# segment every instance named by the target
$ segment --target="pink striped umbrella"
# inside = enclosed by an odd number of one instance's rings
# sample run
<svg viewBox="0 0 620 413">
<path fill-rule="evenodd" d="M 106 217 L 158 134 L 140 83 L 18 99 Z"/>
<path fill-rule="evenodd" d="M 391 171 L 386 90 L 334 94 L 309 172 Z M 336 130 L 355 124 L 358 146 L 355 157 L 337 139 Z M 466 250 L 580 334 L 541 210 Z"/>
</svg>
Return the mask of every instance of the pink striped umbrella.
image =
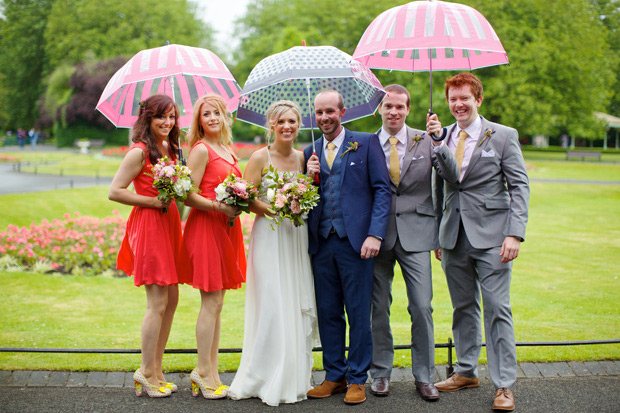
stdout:
<svg viewBox="0 0 620 413">
<path fill-rule="evenodd" d="M 440 70 L 467 70 L 509 63 L 507 55 L 495 31 L 482 14 L 469 6 L 443 1 L 428 0 L 412 2 L 386 10 L 373 20 L 361 38 L 352 57 L 371 68 L 397 70 L 414 72 Z"/>
<path fill-rule="evenodd" d="M 132 127 L 139 115 L 139 102 L 154 94 L 166 94 L 173 98 L 179 107 L 180 116 L 179 123 L 180 127 L 190 127 L 193 103 L 200 97 L 208 93 L 217 93 L 225 99 L 231 112 L 237 109 L 241 89 L 231 73 L 217 55 L 206 49 L 173 44 L 141 51 L 133 57 L 111 78 L 103 92 L 96 108 L 118 127 Z"/>
</svg>

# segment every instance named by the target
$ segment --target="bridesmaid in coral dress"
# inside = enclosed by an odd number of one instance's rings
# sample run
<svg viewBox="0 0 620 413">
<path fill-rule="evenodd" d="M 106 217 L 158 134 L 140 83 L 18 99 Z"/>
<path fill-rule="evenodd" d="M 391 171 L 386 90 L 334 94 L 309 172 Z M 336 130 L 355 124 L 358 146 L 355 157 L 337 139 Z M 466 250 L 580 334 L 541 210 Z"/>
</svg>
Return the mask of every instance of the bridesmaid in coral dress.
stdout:
<svg viewBox="0 0 620 413">
<path fill-rule="evenodd" d="M 187 163 L 192 172 L 192 177 L 201 192 L 190 194 L 184 203 L 192 208 L 185 227 L 184 243 L 190 256 L 194 287 L 201 291 L 201 306 L 196 327 L 198 362 L 190 376 L 194 396 L 201 392 L 204 397 L 210 399 L 226 398 L 229 388 L 223 385 L 218 375 L 218 355 L 221 324 L 220 316 L 226 289 L 239 289 L 245 280 L 246 261 L 242 230 L 238 216 L 241 212 L 237 207 L 223 204 L 215 200 L 215 188 L 231 173 L 242 177 L 237 160 L 230 150 L 231 138 L 231 116 L 222 97 L 216 94 L 207 94 L 195 103 L 193 111 L 193 120 L 187 135 L 191 148 Z M 231 221 L 232 227 L 227 224 Z"/>
<path fill-rule="evenodd" d="M 181 264 L 188 259 L 183 247 L 180 217 L 175 203 L 164 202 L 157 198 L 158 192 L 152 185 L 154 177 L 147 175 L 158 159 L 166 155 L 174 161 L 179 134 L 177 106 L 170 97 L 163 95 L 154 95 L 142 102 L 139 116 L 133 128 L 133 144 L 121 164 L 110 186 L 109 199 L 121 203 L 134 206 L 127 222 L 127 231 L 118 255 L 117 267 L 133 278 L 136 286 L 144 285 L 147 297 L 147 307 L 141 330 L 141 365 L 134 375 L 137 395 L 141 395 L 144 389 L 150 397 L 166 397 L 177 390 L 177 385 L 165 381 L 162 368 L 163 355 L 178 301 L 178 283 L 191 283 L 191 277 L 188 271 L 184 271 Z M 133 181 L 135 194 L 127 188 Z"/>
</svg>

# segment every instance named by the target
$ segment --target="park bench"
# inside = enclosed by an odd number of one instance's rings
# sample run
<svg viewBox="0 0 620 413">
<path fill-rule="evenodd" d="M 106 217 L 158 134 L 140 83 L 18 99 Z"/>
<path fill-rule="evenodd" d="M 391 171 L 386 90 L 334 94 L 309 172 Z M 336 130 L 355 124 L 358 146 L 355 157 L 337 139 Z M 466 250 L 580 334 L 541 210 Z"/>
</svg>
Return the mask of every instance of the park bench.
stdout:
<svg viewBox="0 0 620 413">
<path fill-rule="evenodd" d="M 601 156 L 602 152 L 598 151 L 567 151 L 566 154 L 566 160 L 568 160 L 572 158 L 579 158 L 583 161 L 587 158 L 595 158 L 599 161 L 601 160 Z"/>
</svg>

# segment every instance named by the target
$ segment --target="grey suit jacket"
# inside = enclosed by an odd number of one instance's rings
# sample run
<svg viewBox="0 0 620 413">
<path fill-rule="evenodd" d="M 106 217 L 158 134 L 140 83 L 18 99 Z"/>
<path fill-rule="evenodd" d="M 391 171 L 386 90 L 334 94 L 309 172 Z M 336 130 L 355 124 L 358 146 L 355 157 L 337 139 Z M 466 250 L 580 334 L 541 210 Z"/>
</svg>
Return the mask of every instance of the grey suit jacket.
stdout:
<svg viewBox="0 0 620 413">
<path fill-rule="evenodd" d="M 521 149 L 518 140 L 518 132 L 514 129 L 500 124 L 489 122 L 481 116 L 482 124 L 481 133 L 462 181 L 446 179 L 436 185 L 438 199 L 442 199 L 441 220 L 439 232 L 439 241 L 442 248 L 453 249 L 457 240 L 460 220 L 472 246 L 479 249 L 486 249 L 502 245 L 506 236 L 514 236 L 524 241 L 528 216 L 529 190 L 529 182 Z M 448 129 L 450 137 L 457 124 L 452 124 Z"/>
<path fill-rule="evenodd" d="M 404 250 L 408 252 L 417 252 L 433 250 L 439 248 L 438 233 L 438 221 L 433 205 L 431 171 L 434 165 L 439 174 L 452 181 L 458 180 L 458 167 L 454 158 L 447 146 L 443 145 L 438 154 L 442 159 L 442 163 L 438 164 L 438 158 L 434 153 L 430 137 L 423 131 L 407 127 L 407 136 L 406 151 L 402 163 L 399 186 L 390 178 L 392 197 L 391 207 L 385 239 L 382 243 L 381 250 L 390 250 L 394 247 L 397 236 Z"/>
</svg>

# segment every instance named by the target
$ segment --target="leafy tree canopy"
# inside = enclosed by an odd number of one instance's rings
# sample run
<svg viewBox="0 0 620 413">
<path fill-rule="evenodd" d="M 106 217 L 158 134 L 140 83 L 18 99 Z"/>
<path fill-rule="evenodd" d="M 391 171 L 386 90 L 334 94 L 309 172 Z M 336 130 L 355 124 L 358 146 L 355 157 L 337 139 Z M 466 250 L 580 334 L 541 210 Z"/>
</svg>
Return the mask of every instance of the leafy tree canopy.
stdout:
<svg viewBox="0 0 620 413">
<path fill-rule="evenodd" d="M 478 70 L 474 72 L 482 80 L 485 87 L 485 100 L 480 112 L 486 117 L 515 127 L 524 135 L 567 133 L 583 137 L 600 137 L 603 132 L 602 126 L 592 118 L 592 111 L 608 111 L 613 86 L 617 76 L 618 59 L 612 55 L 613 45 L 617 43 L 617 0 L 600 0 L 593 3 L 586 0 L 496 0 L 492 2 L 480 0 L 459 0 L 481 12 L 494 27 L 509 56 L 510 65 Z M 238 60 L 237 73 L 241 82 L 245 81 L 252 67 L 264 57 L 301 43 L 299 39 L 305 39 L 309 45 L 333 45 L 352 55 L 363 32 L 373 19 L 386 9 L 402 4 L 402 1 L 340 0 L 336 8 L 332 0 L 253 0 L 245 17 L 238 22 L 236 31 L 241 40 L 241 45 L 236 56 Z M 373 70 L 383 84 L 400 83 L 407 87 L 412 95 L 412 125 L 424 129 L 426 112 L 429 106 L 429 88 L 428 73 L 399 73 L 382 70 Z M 435 72 L 433 94 L 434 110 L 446 124 L 454 120 L 449 113 L 443 92 L 443 80 L 456 73 L 452 72 Z M 374 130 L 380 123 L 379 119 L 371 118 L 356 122 L 357 129 Z M 608 11 L 615 18 L 608 24 L 599 16 Z"/>
</svg>

